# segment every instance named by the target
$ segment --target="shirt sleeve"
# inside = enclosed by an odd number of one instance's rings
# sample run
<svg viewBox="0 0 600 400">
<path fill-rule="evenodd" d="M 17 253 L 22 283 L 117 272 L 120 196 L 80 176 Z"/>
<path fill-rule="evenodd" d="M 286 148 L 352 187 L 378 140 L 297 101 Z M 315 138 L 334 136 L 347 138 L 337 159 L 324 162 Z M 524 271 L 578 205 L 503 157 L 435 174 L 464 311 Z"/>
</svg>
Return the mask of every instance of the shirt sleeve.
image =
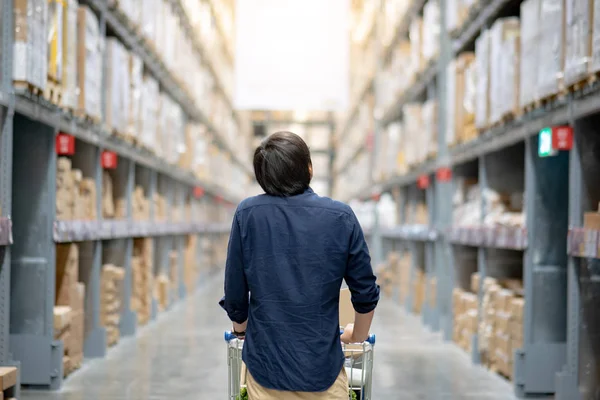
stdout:
<svg viewBox="0 0 600 400">
<path fill-rule="evenodd" d="M 366 241 L 361 227 L 355 215 L 352 213 L 349 224 L 350 234 L 350 244 L 348 262 L 345 275 L 345 280 L 349 288 L 351 295 L 351 301 L 356 312 L 363 314 L 368 313 L 375 309 L 378 303 L 380 294 L 380 289 L 373 271 L 371 264 L 371 259 Z"/>
<path fill-rule="evenodd" d="M 249 297 L 249 291 L 244 270 L 243 257 L 243 250 L 241 240 L 241 232 L 237 212 L 233 220 L 229 241 L 225 272 L 224 296 L 221 300 L 220 303 L 227 313 L 231 321 L 241 324 L 248 319 Z"/>
</svg>

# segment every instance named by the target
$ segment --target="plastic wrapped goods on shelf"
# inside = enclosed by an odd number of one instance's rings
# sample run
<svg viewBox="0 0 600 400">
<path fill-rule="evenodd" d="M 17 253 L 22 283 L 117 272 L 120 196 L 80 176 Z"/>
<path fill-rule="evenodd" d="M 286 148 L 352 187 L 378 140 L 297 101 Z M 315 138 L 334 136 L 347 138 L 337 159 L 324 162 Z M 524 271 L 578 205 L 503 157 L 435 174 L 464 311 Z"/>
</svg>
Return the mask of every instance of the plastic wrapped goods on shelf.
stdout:
<svg viewBox="0 0 600 400">
<path fill-rule="evenodd" d="M 538 94 L 541 99 L 556 95 L 559 91 L 563 82 L 565 43 L 565 20 L 564 16 L 565 6 L 565 0 L 540 0 L 540 28 L 538 37 L 539 55 L 539 59 L 545 61 L 538 64 L 537 76 Z"/>
<path fill-rule="evenodd" d="M 502 121 L 505 117 L 514 118 L 518 113 L 518 91 L 519 85 L 518 78 L 520 31 L 520 26 L 519 19 L 510 17 L 497 20 L 493 25 L 490 32 L 490 123 L 493 124 Z"/>
<path fill-rule="evenodd" d="M 589 72 L 589 66 L 592 54 L 592 29 L 594 14 L 594 5 L 592 0 L 565 0 L 565 43 L 564 80 L 567 87 L 581 82 L 587 80 Z"/>
<path fill-rule="evenodd" d="M 101 118 L 102 50 L 104 38 L 100 37 L 99 23 L 97 18 L 91 9 L 86 6 L 80 6 L 78 10 L 78 38 L 77 65 L 78 87 L 79 98 L 78 105 L 78 112 L 85 116 L 90 118 L 95 121 L 99 122 Z"/>
<path fill-rule="evenodd" d="M 127 102 L 128 108 L 127 117 L 126 136 L 139 143 L 141 139 L 142 123 L 142 111 L 143 79 L 143 63 L 139 56 L 129 52 L 128 60 L 126 64 L 128 68 L 128 81 L 130 85 L 129 92 L 129 98 Z"/>
<path fill-rule="evenodd" d="M 436 59 L 439 53 L 440 16 L 440 6 L 438 0 L 429 0 L 425 5 L 423 11 L 422 49 L 424 64 L 427 65 L 431 60 Z"/>
<path fill-rule="evenodd" d="M 21 0 L 14 3 L 14 37 L 13 60 L 13 80 L 16 88 L 21 89 L 42 91 L 46 89 L 48 66 L 48 45 L 47 41 L 48 27 L 48 0 Z"/>
<path fill-rule="evenodd" d="M 423 103 L 422 111 L 423 133 L 422 137 L 424 142 L 421 156 L 423 161 L 428 158 L 436 155 L 438 150 L 437 141 L 438 143 L 438 112 L 437 99 L 430 99 Z"/>
<path fill-rule="evenodd" d="M 520 59 L 519 100 L 520 108 L 523 109 L 534 102 L 538 98 L 537 79 L 537 72 L 539 60 L 539 47 L 538 40 L 540 23 L 539 19 L 540 13 L 540 4 L 541 0 L 525 0 L 521 5 L 521 30 L 520 41 L 521 55 Z"/>
<path fill-rule="evenodd" d="M 62 89 L 61 102 L 60 106 L 72 111 L 76 110 L 78 105 L 77 80 L 77 70 L 78 66 L 77 59 L 77 24 L 78 4 L 76 0 L 65 0 L 64 3 L 62 27 L 63 34 L 62 57 L 62 77 L 61 81 Z"/>
<path fill-rule="evenodd" d="M 406 156 L 406 162 L 409 168 L 421 162 L 423 153 L 422 148 L 422 140 L 418 139 L 422 136 L 422 112 L 421 114 L 422 105 L 418 103 L 411 103 L 406 105 L 403 107 L 404 121 L 404 131 L 406 140 L 404 144 L 406 148 L 405 154 Z"/>
<path fill-rule="evenodd" d="M 486 30 L 476 39 L 475 46 L 476 69 L 477 83 L 476 110 L 475 111 L 475 125 L 477 129 L 484 129 L 488 127 L 490 122 L 490 32 Z"/>
<path fill-rule="evenodd" d="M 158 310 L 162 312 L 168 308 L 169 304 L 169 292 L 170 284 L 169 277 L 163 274 L 159 274 L 155 281 L 155 286 L 154 290 L 158 305 Z"/>
<path fill-rule="evenodd" d="M 159 109 L 159 84 L 154 78 L 149 75 L 144 75 L 142 84 L 140 114 L 141 121 L 140 132 L 140 142 L 143 147 L 152 152 L 156 152 L 157 146 L 157 132 Z"/>
<path fill-rule="evenodd" d="M 150 219 L 150 205 L 149 200 L 145 194 L 143 186 L 136 186 L 132 198 L 132 209 L 133 219 L 136 221 L 146 221 Z"/>
<path fill-rule="evenodd" d="M 64 0 L 48 0 L 48 32 L 47 36 L 48 44 L 48 78 L 55 83 L 60 84 L 63 76 L 63 32 L 63 26 Z"/>
<path fill-rule="evenodd" d="M 412 72 L 413 71 L 416 73 L 420 73 L 425 66 L 425 61 L 423 57 L 423 19 L 420 17 L 416 17 L 412 22 L 410 26 L 409 34 L 411 46 L 411 59 L 410 63 Z"/>
<path fill-rule="evenodd" d="M 129 54 L 121 42 L 114 38 L 108 38 L 106 41 L 106 47 L 105 52 L 107 60 L 107 65 L 104 90 L 106 102 L 105 107 L 105 122 L 110 129 L 118 134 L 122 137 L 126 137 L 127 125 L 130 118 L 128 114 L 130 107 L 128 103 L 131 97 L 129 92 L 131 88 L 128 69 Z"/>
<path fill-rule="evenodd" d="M 467 52 L 460 55 L 448 65 L 448 77 L 449 83 L 447 117 L 449 121 L 447 132 L 446 141 L 448 145 L 454 145 L 458 143 L 463 143 L 474 139 L 478 136 L 474 125 L 475 111 L 475 54 Z"/>
<path fill-rule="evenodd" d="M 116 213 L 115 210 L 115 203 L 113 195 L 113 181 L 111 176 L 108 171 L 103 171 L 102 188 L 103 186 L 102 197 L 102 208 L 103 218 L 107 219 L 114 218 Z"/>
</svg>

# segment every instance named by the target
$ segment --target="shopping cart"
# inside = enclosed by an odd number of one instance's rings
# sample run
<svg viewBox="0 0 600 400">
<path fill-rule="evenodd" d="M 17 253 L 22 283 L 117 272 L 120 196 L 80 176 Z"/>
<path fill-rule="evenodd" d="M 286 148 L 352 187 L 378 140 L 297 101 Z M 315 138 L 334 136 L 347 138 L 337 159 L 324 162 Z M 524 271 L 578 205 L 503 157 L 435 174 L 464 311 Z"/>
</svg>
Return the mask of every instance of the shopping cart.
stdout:
<svg viewBox="0 0 600 400">
<path fill-rule="evenodd" d="M 373 361 L 373 355 L 376 338 L 372 333 L 367 340 L 361 344 L 342 344 L 345 357 L 345 367 L 348 378 L 349 386 L 349 400 L 371 400 Z M 246 400 L 242 393 L 242 388 L 245 388 L 245 379 L 246 371 L 242 361 L 243 339 L 240 339 L 230 331 L 226 331 L 224 335 L 228 350 L 228 400 Z"/>
</svg>

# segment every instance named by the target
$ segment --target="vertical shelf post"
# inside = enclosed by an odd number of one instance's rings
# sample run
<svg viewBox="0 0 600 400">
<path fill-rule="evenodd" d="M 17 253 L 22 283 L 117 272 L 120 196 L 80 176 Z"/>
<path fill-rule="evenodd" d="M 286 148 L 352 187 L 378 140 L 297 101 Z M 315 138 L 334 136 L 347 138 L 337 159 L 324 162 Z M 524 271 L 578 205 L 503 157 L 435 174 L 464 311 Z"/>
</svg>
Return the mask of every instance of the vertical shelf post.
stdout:
<svg viewBox="0 0 600 400">
<path fill-rule="evenodd" d="M 133 274 L 132 267 L 134 238 L 125 238 L 126 244 L 124 259 L 125 276 L 124 279 L 123 295 L 122 299 L 123 303 L 119 326 L 120 332 L 122 337 L 135 335 L 137 328 L 137 313 L 131 309 Z M 132 196 L 135 184 L 135 165 L 133 161 L 127 159 L 126 163 L 125 178 L 126 192 L 125 190 L 126 214 L 128 222 L 132 222 Z"/>
</svg>

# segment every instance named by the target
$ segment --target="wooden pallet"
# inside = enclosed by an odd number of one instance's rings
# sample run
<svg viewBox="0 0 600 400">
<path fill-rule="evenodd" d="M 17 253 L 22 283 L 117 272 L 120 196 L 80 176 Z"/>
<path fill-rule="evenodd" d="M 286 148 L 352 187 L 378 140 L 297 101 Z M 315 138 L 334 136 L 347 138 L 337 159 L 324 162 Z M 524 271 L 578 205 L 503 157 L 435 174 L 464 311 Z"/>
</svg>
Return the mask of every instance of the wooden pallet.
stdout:
<svg viewBox="0 0 600 400">
<path fill-rule="evenodd" d="M 38 96 L 42 94 L 42 90 L 29 82 L 25 81 L 13 81 L 13 85 L 16 90 L 19 91 L 25 91 L 33 94 Z"/>
<path fill-rule="evenodd" d="M 87 114 L 82 110 L 76 110 L 74 114 L 76 117 L 88 122 L 91 124 L 95 125 L 99 125 L 101 122 L 101 120 L 99 116 L 92 116 Z"/>
<path fill-rule="evenodd" d="M 50 102 L 56 105 L 60 105 L 62 98 L 63 90 L 62 86 L 58 83 L 50 80 L 47 81 L 46 87 L 43 94 L 44 98 Z"/>
<path fill-rule="evenodd" d="M 570 83 L 564 88 L 567 93 L 573 93 L 578 92 L 588 87 L 593 85 L 596 81 L 600 80 L 600 71 L 592 73 L 580 78 L 574 82 Z"/>
</svg>

